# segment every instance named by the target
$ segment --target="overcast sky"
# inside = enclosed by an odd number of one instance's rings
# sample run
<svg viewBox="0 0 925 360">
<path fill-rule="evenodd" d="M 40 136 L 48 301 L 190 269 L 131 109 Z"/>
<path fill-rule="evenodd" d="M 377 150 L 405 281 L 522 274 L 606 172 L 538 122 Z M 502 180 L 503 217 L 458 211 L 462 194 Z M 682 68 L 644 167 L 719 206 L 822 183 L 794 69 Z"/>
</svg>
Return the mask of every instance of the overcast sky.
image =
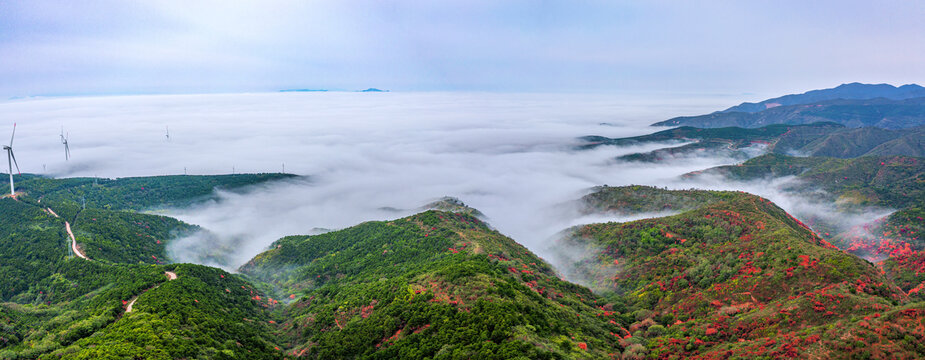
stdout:
<svg viewBox="0 0 925 360">
<path fill-rule="evenodd" d="M 233 92 L 268 91 L 291 88 L 359 89 L 373 87 L 404 91 L 600 92 L 753 94 L 770 96 L 833 86 L 847 82 L 925 83 L 925 2 L 919 1 L 518 1 L 343 1 L 125 1 L 103 0 L 73 1 L 0 1 L 0 98 L 42 95 Z"/>
</svg>

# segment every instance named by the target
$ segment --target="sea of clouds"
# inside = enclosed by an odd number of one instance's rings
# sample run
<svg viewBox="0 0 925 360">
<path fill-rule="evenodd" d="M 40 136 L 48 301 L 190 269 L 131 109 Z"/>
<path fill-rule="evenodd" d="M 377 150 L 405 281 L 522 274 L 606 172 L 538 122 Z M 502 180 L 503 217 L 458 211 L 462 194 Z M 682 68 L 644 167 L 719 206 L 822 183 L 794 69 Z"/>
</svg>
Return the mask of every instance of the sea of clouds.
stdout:
<svg viewBox="0 0 925 360">
<path fill-rule="evenodd" d="M 780 192 L 778 184 L 742 184 L 717 181 L 693 184 L 678 180 L 680 174 L 739 161 L 725 156 L 704 156 L 670 160 L 656 164 L 617 162 L 617 156 L 660 148 L 666 144 L 625 147 L 604 146 L 584 152 L 573 149 L 582 135 L 617 137 L 641 135 L 658 130 L 647 125 L 674 116 L 705 113 L 737 103 L 740 99 L 716 96 L 447 93 L 365 93 L 333 92 L 81 97 L 20 99 L 0 103 L 0 118 L 19 124 L 14 146 L 22 171 L 59 177 L 80 176 L 118 177 L 175 174 L 217 174 L 239 172 L 288 172 L 310 177 L 308 181 L 283 182 L 257 187 L 245 193 L 221 193 L 218 200 L 188 208 L 168 210 L 167 214 L 203 227 L 208 232 L 173 241 L 170 248 L 173 261 L 206 263 L 234 270 L 283 235 L 318 233 L 319 229 L 341 229 L 364 221 L 396 218 L 413 213 L 422 205 L 443 196 L 454 196 L 484 213 L 495 228 L 544 256 L 552 236 L 568 227 L 583 223 L 627 219 L 598 214 L 584 218 L 566 205 L 597 185 L 647 184 L 677 188 L 701 187 L 747 190 L 770 198 L 786 209 L 805 211 L 810 206 Z M 66 162 L 59 136 L 62 126 L 69 139 L 72 159 Z M 218 248 L 229 249 L 222 259 L 204 256 Z"/>
</svg>

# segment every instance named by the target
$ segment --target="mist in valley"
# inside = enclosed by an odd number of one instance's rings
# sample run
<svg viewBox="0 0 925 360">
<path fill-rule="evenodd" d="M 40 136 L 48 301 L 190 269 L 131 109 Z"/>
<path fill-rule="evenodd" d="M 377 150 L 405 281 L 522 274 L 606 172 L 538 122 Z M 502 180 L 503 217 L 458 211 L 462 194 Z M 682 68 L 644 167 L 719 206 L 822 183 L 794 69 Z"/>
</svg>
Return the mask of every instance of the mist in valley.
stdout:
<svg viewBox="0 0 925 360">
<path fill-rule="evenodd" d="M 297 181 L 282 181 L 256 186 L 244 192 L 219 192 L 217 199 L 186 208 L 177 208 L 159 212 L 202 227 L 203 231 L 171 242 L 169 250 L 173 261 L 201 263 L 234 270 L 282 236 L 317 233 L 351 226 L 365 221 L 394 219 L 417 212 L 421 206 L 444 196 L 452 196 L 481 211 L 492 226 L 548 259 L 557 259 L 555 237 L 566 228 L 586 223 L 629 220 L 666 214 L 617 215 L 613 214 L 582 214 L 573 203 L 595 186 L 639 184 L 680 188 L 736 189 L 763 195 L 798 216 L 833 214 L 825 204 L 810 204 L 780 190 L 780 184 L 736 183 L 712 179 L 695 183 L 678 177 L 685 173 L 742 161 L 728 152 L 704 153 L 651 163 L 616 161 L 616 157 L 680 144 L 655 143 L 629 147 L 602 146 L 592 150 L 574 150 L 581 135 L 620 137 L 641 135 L 660 130 L 647 124 L 676 115 L 707 112 L 741 100 L 728 97 L 641 96 L 552 94 L 426 93 L 344 93 L 286 93 L 138 96 L 31 99 L 0 102 L 0 114 L 17 121 L 17 155 L 23 171 L 58 177 L 83 176 L 115 177 L 178 174 L 210 174 L 284 171 L 305 176 Z M 62 127 L 70 137 L 71 160 L 66 162 L 58 136 Z"/>
</svg>

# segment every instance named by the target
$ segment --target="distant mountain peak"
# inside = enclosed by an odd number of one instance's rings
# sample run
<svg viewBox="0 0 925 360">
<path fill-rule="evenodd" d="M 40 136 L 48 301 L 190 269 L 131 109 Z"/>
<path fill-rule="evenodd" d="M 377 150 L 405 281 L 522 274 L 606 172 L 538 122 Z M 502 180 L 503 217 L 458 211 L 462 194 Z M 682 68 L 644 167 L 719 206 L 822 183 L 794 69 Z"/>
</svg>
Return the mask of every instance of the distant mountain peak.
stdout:
<svg viewBox="0 0 925 360">
<path fill-rule="evenodd" d="M 773 124 L 808 124 L 823 121 L 837 122 L 848 127 L 876 127 L 892 129 L 910 128 L 925 125 L 925 88 L 916 84 L 908 84 L 898 87 L 888 84 L 864 84 L 855 82 L 840 85 L 834 88 L 808 91 L 801 94 L 791 94 L 754 103 L 748 102 L 706 115 L 677 117 L 653 124 L 653 126 L 691 126 L 705 128 L 738 126 L 737 127 L 755 128 Z"/>
<path fill-rule="evenodd" d="M 897 87 L 886 83 L 876 84 L 867 84 L 856 82 L 842 84 L 833 88 L 807 91 L 801 94 L 791 94 L 766 100 L 756 103 L 747 102 L 729 108 L 721 112 L 740 112 L 753 113 L 780 106 L 806 104 L 829 100 L 843 99 L 852 100 L 862 100 L 878 98 L 884 98 L 894 100 L 901 100 L 925 96 L 925 88 L 916 84 L 908 84 Z"/>
</svg>

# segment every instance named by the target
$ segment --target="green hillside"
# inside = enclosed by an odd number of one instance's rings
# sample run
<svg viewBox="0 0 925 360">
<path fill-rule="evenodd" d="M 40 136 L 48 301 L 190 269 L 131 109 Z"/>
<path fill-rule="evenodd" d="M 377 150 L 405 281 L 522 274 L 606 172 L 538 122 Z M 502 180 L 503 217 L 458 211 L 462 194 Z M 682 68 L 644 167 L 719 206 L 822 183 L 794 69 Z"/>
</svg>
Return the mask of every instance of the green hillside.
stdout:
<svg viewBox="0 0 925 360">
<path fill-rule="evenodd" d="M 582 197 L 577 204 L 582 214 L 605 213 L 630 214 L 669 211 L 684 211 L 693 210 L 715 202 L 732 199 L 738 197 L 740 193 L 731 191 L 677 190 L 671 190 L 647 186 L 632 185 L 616 187 L 605 186 L 593 188 L 591 193 Z"/>
<path fill-rule="evenodd" d="M 266 174 L 245 174 L 200 176 L 184 175 L 122 178 L 114 179 L 86 178 L 54 179 L 35 177 L 17 183 L 17 190 L 28 194 L 31 198 L 64 207 L 58 214 L 66 218 L 71 218 L 70 214 L 82 206 L 114 210 L 143 210 L 159 207 L 180 207 L 211 198 L 217 188 L 230 191 L 271 181 L 303 179 L 297 176 L 288 174 L 268 173 Z"/>
<path fill-rule="evenodd" d="M 925 157 L 925 126 L 921 126 L 910 130 L 898 138 L 878 145 L 869 151 L 867 155 L 883 156 L 886 155 L 901 155 L 921 157 Z"/>
<path fill-rule="evenodd" d="M 0 303 L 0 319 L 3 323 L 0 347 L 0 359 L 29 359 L 46 356 L 71 359 L 131 358 L 158 359 L 195 358 L 279 358 L 281 354 L 275 348 L 266 303 L 255 299 L 253 287 L 232 275 L 216 269 L 195 265 L 154 266 L 150 265 L 104 265 L 94 261 L 71 259 L 59 265 L 54 274 L 34 285 L 34 299 L 26 303 Z M 178 279 L 170 281 L 164 271 L 174 271 Z M 133 301 L 134 310 L 129 313 L 126 306 Z"/>
<path fill-rule="evenodd" d="M 735 180 L 747 180 L 787 176 L 796 176 L 804 182 L 791 189 L 797 191 L 820 188 L 835 196 L 834 200 L 860 205 L 875 205 L 902 208 L 916 204 L 925 198 L 925 159 L 912 157 L 897 156 L 865 157 L 853 159 L 844 159 L 809 157 L 794 157 L 776 154 L 766 154 L 737 165 L 723 166 L 687 175 L 694 176 L 705 174 L 721 175 Z"/>
<path fill-rule="evenodd" d="M 871 127 L 865 127 L 836 132 L 817 139 L 795 150 L 799 152 L 812 156 L 834 157 L 841 158 L 851 158 L 863 156 L 879 145 L 895 140 L 902 136 L 903 132 Z M 907 154 L 909 155 L 916 156 L 916 154 Z"/>
<path fill-rule="evenodd" d="M 17 184 L 18 198 L 23 206 L 31 205 L 33 213 L 44 209 L 47 217 L 49 209 L 61 217 L 60 226 L 54 226 L 55 230 L 63 228 L 63 222 L 68 220 L 77 239 L 78 248 L 91 258 L 100 261 L 116 263 L 164 263 L 167 259 L 166 247 L 170 240 L 199 231 L 198 227 L 168 217 L 142 213 L 138 211 L 169 207 L 180 207 L 215 198 L 216 190 L 238 191 L 250 186 L 288 179 L 295 180 L 300 178 L 286 174 L 238 174 L 234 175 L 199 176 L 166 176 L 111 179 L 83 178 L 53 179 L 26 174 Z M 62 248 L 67 252 L 66 235 L 61 232 Z"/>
<path fill-rule="evenodd" d="M 925 332 L 914 327 L 890 328 L 896 335 L 881 337 L 869 326 L 873 322 L 884 325 L 880 317 L 907 318 L 914 324 L 925 316 L 921 303 L 912 303 L 906 293 L 895 286 L 872 264 L 839 250 L 818 237 L 802 224 L 766 200 L 752 195 L 741 194 L 731 199 L 716 202 L 675 216 L 624 223 L 597 224 L 578 227 L 570 231 L 558 247 L 588 249 L 589 257 L 572 265 L 572 275 L 603 294 L 611 293 L 622 298 L 636 316 L 629 329 L 651 356 L 663 358 L 772 357 L 801 357 L 811 353 L 822 358 L 836 358 L 874 356 L 915 357 L 922 353 L 921 341 Z"/>
<path fill-rule="evenodd" d="M 67 254 L 67 235 L 64 230 L 64 222 L 43 211 L 39 208 L 8 198 L 0 198 L 0 280 L 0 300 L 9 300 L 22 293 L 27 292 L 32 284 L 51 276 L 55 265 Z"/>
<path fill-rule="evenodd" d="M 813 226 L 825 232 L 831 232 L 830 241 L 849 252 L 876 261 L 892 257 L 925 251 L 925 210 L 925 159 L 899 156 L 864 157 L 855 159 L 841 159 L 810 157 L 804 158 L 770 154 L 749 160 L 739 165 L 714 168 L 698 174 L 688 174 L 694 177 L 704 174 L 720 175 L 731 179 L 746 180 L 787 176 L 796 176 L 799 181 L 784 189 L 794 195 L 839 204 L 846 215 L 873 206 L 899 210 L 885 218 L 849 229 L 838 229 L 823 222 L 813 222 Z"/>
<path fill-rule="evenodd" d="M 790 125 L 778 124 L 755 128 L 726 127 L 718 128 L 699 128 L 684 126 L 647 135 L 625 138 L 609 138 L 589 135 L 580 139 L 584 142 L 578 149 L 588 149 L 603 145 L 625 146 L 659 142 L 691 142 L 678 146 L 671 146 L 643 153 L 636 153 L 620 156 L 618 160 L 631 161 L 656 162 L 668 159 L 698 156 L 721 156 L 744 160 L 761 152 L 821 157 L 852 158 L 866 156 L 925 156 L 925 126 L 899 130 L 882 129 L 874 127 L 846 128 L 842 125 L 829 122 L 822 122 L 804 125 Z"/>
<path fill-rule="evenodd" d="M 171 240 L 197 231 L 198 227 L 187 224 L 170 217 L 123 211 L 114 211 L 98 209 L 85 209 L 78 214 L 72 227 L 78 243 L 86 256 L 96 260 L 117 263 L 162 263 L 167 260 L 166 246 Z"/>
<path fill-rule="evenodd" d="M 620 350 L 615 334 L 626 321 L 612 304 L 606 304 L 587 289 L 559 279 L 545 262 L 517 243 L 493 230 L 469 214 L 428 211 L 410 217 L 387 222 L 369 222 L 344 230 L 313 236 L 286 237 L 243 267 L 244 273 L 274 285 L 279 293 L 295 299 L 282 316 L 284 333 L 293 339 L 286 352 L 315 358 L 531 358 L 606 358 Z"/>
<path fill-rule="evenodd" d="M 279 359 L 281 355 L 275 344 L 269 312 L 269 308 L 276 305 L 248 283 L 231 274 L 218 269 L 196 265 L 183 264 L 164 268 L 175 271 L 177 280 L 163 282 L 161 286 L 143 293 L 138 298 L 132 313 L 125 313 L 116 321 L 110 325 L 58 352 L 74 359 L 127 358 L 162 359 L 199 358 Z"/>
<path fill-rule="evenodd" d="M 844 127 L 833 123 L 816 123 L 805 125 L 771 125 L 759 128 L 724 127 L 720 128 L 701 128 L 686 126 L 661 131 L 646 135 L 624 138 L 610 138 L 598 136 L 586 136 L 579 139 L 587 142 L 578 149 L 586 149 L 604 145 L 626 146 L 654 142 L 699 140 L 708 140 L 712 139 L 723 140 L 729 144 L 736 147 L 744 146 L 756 141 L 771 141 L 789 132 L 793 129 L 800 129 L 796 131 L 810 131 L 814 133 L 830 133 Z"/>
<path fill-rule="evenodd" d="M 167 217 L 138 213 L 137 209 L 165 206 L 151 200 L 120 196 L 139 184 L 166 187 L 176 179 L 157 177 L 103 187 L 90 179 L 28 179 L 34 184 L 16 198 L 0 198 L 0 275 L 4 275 L 0 308 L 0 359 L 62 358 L 67 359 L 143 358 L 147 359 L 408 358 L 458 359 L 769 358 L 817 356 L 821 358 L 913 358 L 925 352 L 925 313 L 920 292 L 925 284 L 922 252 L 901 250 L 877 266 L 834 247 L 768 200 L 740 192 L 662 189 L 644 186 L 600 187 L 578 201 L 582 213 L 618 213 L 681 212 L 676 215 L 624 223 L 591 224 L 567 230 L 555 248 L 559 270 L 479 219 L 480 213 L 451 198 L 428 206 L 441 208 L 390 221 L 374 221 L 319 235 L 284 237 L 241 268 L 242 276 L 200 265 L 160 263 L 165 243 L 182 233 L 199 229 Z M 898 157 L 862 186 L 874 188 L 879 200 L 892 201 L 891 192 L 918 183 L 898 181 L 919 165 Z M 921 208 L 912 205 L 883 221 L 882 230 L 910 236 L 921 230 Z M 826 177 L 854 169 L 851 164 L 808 158 L 796 174 Z M 154 196 L 170 204 L 193 203 L 214 190 L 181 191 L 171 196 Z M 86 260 L 73 255 L 64 221 L 70 223 Z M 84 205 L 77 197 L 98 199 Z M 236 178 L 200 179 L 204 183 Z"/>
<path fill-rule="evenodd" d="M 280 358 L 269 318 L 270 304 L 257 298 L 264 295 L 248 283 L 221 270 L 195 265 L 132 265 L 140 263 L 164 263 L 165 247 L 171 239 L 198 228 L 171 218 L 134 212 L 143 208 L 189 204 L 212 196 L 215 187 L 238 189 L 287 176 L 244 175 L 207 177 L 161 177 L 112 180 L 90 179 L 52 179 L 26 175 L 20 178 L 17 198 L 0 198 L 0 274 L 3 278 L 0 289 L 0 359 L 66 358 L 87 359 L 112 358 L 242 358 Z M 70 223 L 80 249 L 90 260 L 81 259 L 74 255 L 66 229 L 65 221 Z M 161 194 L 148 195 L 132 192 L 133 187 L 157 188 Z M 178 277 L 169 281 L 169 272 Z"/>
</svg>

